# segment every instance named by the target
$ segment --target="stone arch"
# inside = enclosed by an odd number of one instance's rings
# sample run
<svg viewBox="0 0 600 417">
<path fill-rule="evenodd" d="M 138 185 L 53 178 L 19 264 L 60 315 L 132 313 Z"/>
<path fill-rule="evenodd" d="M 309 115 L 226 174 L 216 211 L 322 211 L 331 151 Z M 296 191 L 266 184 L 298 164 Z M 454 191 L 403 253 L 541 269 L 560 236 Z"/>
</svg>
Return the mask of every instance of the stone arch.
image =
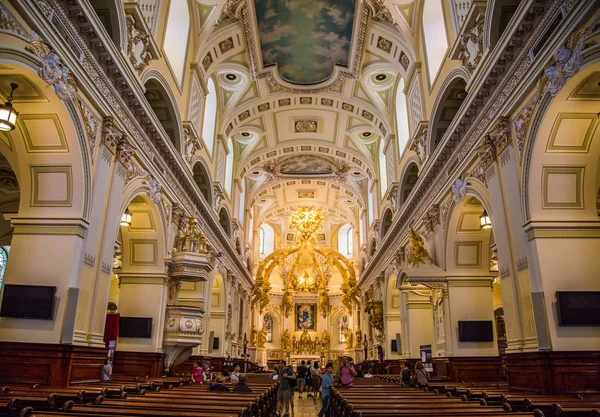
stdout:
<svg viewBox="0 0 600 417">
<path fill-rule="evenodd" d="M 392 341 L 396 341 L 396 334 L 401 334 L 401 321 L 400 298 L 400 292 L 398 289 L 398 279 L 396 273 L 391 273 L 387 279 L 386 286 L 384 316 L 385 322 L 385 333 L 388 341 L 385 349 L 388 353 L 387 357 L 399 357 L 401 352 L 401 346 L 396 345 L 396 351 L 392 352 Z"/>
<path fill-rule="evenodd" d="M 418 179 L 419 173 L 419 168 L 417 164 L 413 161 L 408 164 L 404 170 L 401 179 L 399 197 L 401 205 L 407 200 L 415 185 Z"/>
<path fill-rule="evenodd" d="M 432 155 L 439 144 L 442 140 L 448 128 L 449 128 L 467 96 L 466 87 L 468 78 L 465 74 L 464 70 L 459 69 L 451 72 L 440 89 L 441 94 L 438 94 L 434 104 L 428 133 L 429 137 L 427 149 L 430 156 Z"/>
<path fill-rule="evenodd" d="M 218 215 L 219 219 L 219 222 L 224 231 L 228 237 L 231 237 L 231 218 L 229 213 L 226 207 L 223 206 L 219 211 Z"/>
<path fill-rule="evenodd" d="M 548 93 L 543 97 L 533 118 L 531 130 L 524 151 L 524 168 L 523 213 L 526 221 L 537 220 L 576 221 L 597 220 L 597 213 L 595 203 L 600 182 L 600 161 L 596 155 L 600 155 L 600 131 L 597 120 L 592 117 L 600 95 L 600 89 L 593 83 L 600 71 L 600 63 L 596 62 L 583 69 L 570 80 L 553 99 Z M 571 175 L 580 179 L 578 189 L 570 196 L 565 195 L 551 196 L 552 181 L 570 174 L 564 170 L 570 167 L 581 171 Z M 576 129 L 566 135 L 564 127 L 575 123 Z M 583 88 L 592 88 L 591 93 L 580 94 Z M 549 166 L 563 167 L 563 172 L 558 172 Z M 571 197 L 571 202 L 561 201 Z M 574 112 L 579 116 L 571 116 Z"/>
<path fill-rule="evenodd" d="M 391 208 L 388 208 L 384 213 L 382 217 L 381 224 L 381 230 L 380 237 L 383 239 L 386 235 L 390 228 L 392 224 L 393 218 L 393 213 Z"/>
<path fill-rule="evenodd" d="M 543 95 L 534 114 L 524 150 L 522 208 L 527 244 L 528 266 L 533 290 L 554 295 L 556 291 L 565 289 L 562 277 L 569 276 L 569 287 L 581 290 L 597 290 L 597 272 L 600 268 L 600 260 L 594 254 L 600 250 L 600 236 L 595 225 L 598 221 L 597 201 L 600 184 L 600 129 L 597 113 L 600 90 L 598 83 L 600 72 L 600 64 L 597 60 L 586 64 L 552 96 L 548 91 Z M 576 330 L 579 349 L 590 349 L 598 338 L 598 331 L 585 327 L 569 328 L 559 325 L 554 296 L 546 296 L 545 301 L 545 311 L 540 311 L 539 319 L 549 330 L 548 335 L 554 350 L 567 349 Z M 544 235 L 543 228 L 550 230 Z"/>
<path fill-rule="evenodd" d="M 175 99 L 172 94 L 171 89 L 160 73 L 154 70 L 150 70 L 145 74 L 144 81 L 145 97 L 168 137 L 178 152 L 182 151 L 182 123 Z"/>
<path fill-rule="evenodd" d="M 192 168 L 194 180 L 204 198 L 210 207 L 213 203 L 213 189 L 212 180 L 209 171 L 206 166 L 203 160 L 199 159 L 194 162 L 193 169 Z"/>
<path fill-rule="evenodd" d="M 228 304 L 226 282 L 222 272 L 217 269 L 213 272 L 212 277 L 209 281 L 208 292 L 209 308 L 207 312 L 209 319 L 209 328 L 206 334 L 206 349 L 208 353 L 216 356 L 225 351 L 225 328 L 227 313 L 227 302 Z M 218 348 L 212 348 L 216 345 L 215 338 L 218 338 Z M 213 345 L 210 345 L 211 338 L 213 341 Z"/>
<path fill-rule="evenodd" d="M 146 193 L 148 187 L 139 179 L 125 187 L 118 218 L 108 220 L 118 227 L 116 241 L 121 245 L 114 251 L 120 255 L 120 269 L 114 269 L 111 281 L 109 299 L 117 303 L 122 317 L 152 317 L 152 339 L 119 338 L 118 350 L 128 351 L 153 350 L 162 347 L 162 335 L 164 327 L 164 316 L 166 288 L 163 284 L 165 276 L 165 258 L 167 238 L 163 230 L 164 221 L 159 211 L 159 206 Z M 127 209 L 132 215 L 131 226 L 119 224 L 120 217 Z M 144 294 L 145 303 L 139 303 L 140 294 Z"/>
<path fill-rule="evenodd" d="M 109 36 L 112 40 L 116 47 L 124 51 L 127 51 L 127 30 L 125 13 L 123 7 L 123 3 L 119 0 L 89 0 L 92 6 Z"/>
</svg>

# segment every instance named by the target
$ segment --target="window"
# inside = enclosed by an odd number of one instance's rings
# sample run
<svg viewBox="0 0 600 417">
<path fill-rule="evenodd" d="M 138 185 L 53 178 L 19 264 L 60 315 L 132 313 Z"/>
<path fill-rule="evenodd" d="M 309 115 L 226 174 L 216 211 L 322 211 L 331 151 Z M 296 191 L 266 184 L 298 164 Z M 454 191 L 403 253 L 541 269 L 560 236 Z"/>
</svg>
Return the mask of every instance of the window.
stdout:
<svg viewBox="0 0 600 417">
<path fill-rule="evenodd" d="M 207 85 L 208 91 L 204 110 L 202 132 L 202 138 L 206 146 L 208 153 L 212 160 L 212 155 L 214 146 L 215 132 L 217 108 L 217 98 L 215 86 L 213 80 L 209 78 Z"/>
<path fill-rule="evenodd" d="M 259 232 L 259 253 L 261 258 L 270 255 L 274 250 L 274 230 L 269 224 L 265 223 L 260 226 Z"/>
<path fill-rule="evenodd" d="M 348 317 L 345 315 L 343 315 L 339 318 L 338 323 L 338 342 L 341 343 L 345 343 L 346 341 L 346 334 L 348 330 Z"/>
<path fill-rule="evenodd" d="M 239 220 L 242 224 L 242 226 L 244 222 L 245 208 L 245 180 L 241 178 L 241 191 L 239 199 L 239 211 L 238 218 Z"/>
<path fill-rule="evenodd" d="M 425 49 L 427 60 L 427 66 L 430 86 L 432 85 L 446 54 L 448 48 L 443 10 L 441 0 L 424 0 L 423 13 L 422 20 Z"/>
<path fill-rule="evenodd" d="M 190 13 L 187 5 L 187 1 L 175 0 L 171 0 L 168 13 L 168 18 L 163 47 L 163 49 L 168 59 L 170 65 L 179 84 L 181 85 L 183 80 L 190 25 Z"/>
<path fill-rule="evenodd" d="M 2 287 L 3 279 L 5 272 L 7 263 L 8 255 L 8 254 L 5 248 L 0 248 L 0 290 Z"/>
<path fill-rule="evenodd" d="M 266 342 L 268 343 L 272 343 L 273 341 L 273 318 L 268 314 L 267 313 L 264 317 L 263 322 L 263 326 L 266 332 Z"/>
<path fill-rule="evenodd" d="M 404 93 L 404 78 L 399 79 L 396 95 L 396 122 L 398 146 L 399 156 L 401 157 L 410 137 L 408 123 L 407 102 L 406 96 Z"/>
<path fill-rule="evenodd" d="M 349 257 L 353 256 L 353 229 L 351 228 L 349 228 L 346 234 L 347 250 L 347 254 Z"/>
<path fill-rule="evenodd" d="M 353 229 L 350 224 L 342 225 L 338 231 L 338 252 L 349 258 L 351 258 L 353 254 Z"/>
<path fill-rule="evenodd" d="M 227 148 L 228 153 L 226 158 L 225 187 L 226 191 L 230 199 L 232 198 L 232 192 L 233 170 L 234 154 L 232 140 L 233 139 L 229 138 L 227 144 Z"/>
<path fill-rule="evenodd" d="M 379 172 L 380 190 L 381 196 L 382 198 L 387 190 L 387 170 L 386 157 L 384 152 L 385 148 L 385 140 L 382 138 L 380 142 L 379 151 Z"/>
</svg>

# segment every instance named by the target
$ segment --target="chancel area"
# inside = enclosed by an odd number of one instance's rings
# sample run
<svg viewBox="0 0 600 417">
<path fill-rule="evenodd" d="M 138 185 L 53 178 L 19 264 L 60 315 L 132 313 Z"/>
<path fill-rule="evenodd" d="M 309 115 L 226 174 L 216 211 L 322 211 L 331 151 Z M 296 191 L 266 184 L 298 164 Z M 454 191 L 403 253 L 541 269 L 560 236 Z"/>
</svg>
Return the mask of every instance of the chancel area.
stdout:
<svg viewBox="0 0 600 417">
<path fill-rule="evenodd" d="M 132 415 L 143 389 L 166 408 L 145 415 L 182 415 L 177 395 L 203 395 L 190 377 L 196 363 L 221 378 L 240 365 L 256 395 L 238 394 L 244 415 L 265 416 L 276 410 L 276 388 L 286 384 L 267 377 L 282 360 L 295 371 L 302 362 L 318 363 L 324 378 L 327 364 L 350 359 L 366 397 L 363 374 L 376 375 L 371 384 L 393 387 L 408 364 L 413 375 L 420 361 L 433 391 L 461 397 L 469 386 L 500 390 L 488 395 L 583 396 L 600 394 L 600 1 L 592 0 L 5 0 L 0 3 L 0 380 L 0 406 L 34 416 L 45 410 L 27 390 L 34 386 L 57 389 L 52 412 L 88 416 L 114 405 L 113 415 Z M 343 386 L 331 390 L 334 416 L 355 416 L 348 403 L 367 416 L 383 415 Z M 224 416 L 239 412 L 238 403 L 201 397 L 197 416 Z M 84 390 L 98 394 L 87 409 L 82 395 L 72 410 L 56 398 Z M 112 380 L 125 384 L 114 394 L 102 374 L 109 366 Z M 560 413 L 550 407 L 545 415 L 589 415 Z M 506 400 L 513 411 L 530 411 Z"/>
</svg>

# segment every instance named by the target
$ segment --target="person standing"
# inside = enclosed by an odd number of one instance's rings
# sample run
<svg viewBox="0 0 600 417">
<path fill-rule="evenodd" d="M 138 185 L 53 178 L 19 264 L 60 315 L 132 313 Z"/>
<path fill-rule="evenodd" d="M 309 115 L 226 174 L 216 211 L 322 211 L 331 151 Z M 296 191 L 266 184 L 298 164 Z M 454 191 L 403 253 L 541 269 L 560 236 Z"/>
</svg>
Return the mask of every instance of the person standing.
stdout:
<svg viewBox="0 0 600 417">
<path fill-rule="evenodd" d="M 289 409 L 292 392 L 290 380 L 297 378 L 293 371 L 291 367 L 287 366 L 285 360 L 281 360 L 279 366 L 280 371 L 279 372 L 279 386 L 277 394 L 277 409 L 276 416 L 280 416 L 281 411 L 285 406 L 285 413 L 282 417 L 289 417 Z"/>
<path fill-rule="evenodd" d="M 305 362 L 306 361 L 302 360 L 300 365 L 298 366 L 296 370 L 297 376 L 297 386 L 299 394 L 299 398 L 302 398 L 306 381 L 305 380 L 307 371 L 307 367 L 305 366 Z"/>
<path fill-rule="evenodd" d="M 310 369 L 312 382 L 312 390 L 315 397 L 317 397 L 321 385 L 321 381 L 320 370 L 319 362 L 315 361 L 312 368 Z"/>
<path fill-rule="evenodd" d="M 357 373 L 353 365 L 348 357 L 343 357 L 342 364 L 339 373 L 339 381 L 341 386 L 347 387 L 351 387 L 353 384 L 353 377 L 357 376 Z"/>
<path fill-rule="evenodd" d="M 197 361 L 193 363 L 192 375 L 192 379 L 194 383 L 198 383 L 201 384 L 202 382 L 202 369 L 199 365 Z"/>
<path fill-rule="evenodd" d="M 307 394 L 307 398 L 312 397 L 313 397 L 312 390 L 312 376 L 311 374 L 312 364 L 310 360 L 307 363 L 307 368 L 305 376 L 305 382 Z"/>
<path fill-rule="evenodd" d="M 322 403 L 322 407 L 317 417 L 329 416 L 329 411 L 331 396 L 330 388 L 333 382 L 333 376 L 332 378 L 333 369 L 333 365 L 330 361 L 326 366 L 326 370 L 324 375 L 322 379 L 321 389 Z"/>
</svg>

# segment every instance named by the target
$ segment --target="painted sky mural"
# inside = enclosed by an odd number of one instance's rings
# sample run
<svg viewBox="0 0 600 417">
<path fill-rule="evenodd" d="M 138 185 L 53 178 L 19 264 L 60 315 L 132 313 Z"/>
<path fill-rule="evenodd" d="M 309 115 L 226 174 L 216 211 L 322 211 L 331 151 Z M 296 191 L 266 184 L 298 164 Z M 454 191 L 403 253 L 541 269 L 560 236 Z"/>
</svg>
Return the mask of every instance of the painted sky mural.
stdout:
<svg viewBox="0 0 600 417">
<path fill-rule="evenodd" d="M 355 6 L 355 0 L 255 0 L 255 5 L 264 66 L 277 63 L 280 76 L 291 83 L 315 83 L 325 80 L 332 74 L 334 63 L 348 66 Z"/>
</svg>

